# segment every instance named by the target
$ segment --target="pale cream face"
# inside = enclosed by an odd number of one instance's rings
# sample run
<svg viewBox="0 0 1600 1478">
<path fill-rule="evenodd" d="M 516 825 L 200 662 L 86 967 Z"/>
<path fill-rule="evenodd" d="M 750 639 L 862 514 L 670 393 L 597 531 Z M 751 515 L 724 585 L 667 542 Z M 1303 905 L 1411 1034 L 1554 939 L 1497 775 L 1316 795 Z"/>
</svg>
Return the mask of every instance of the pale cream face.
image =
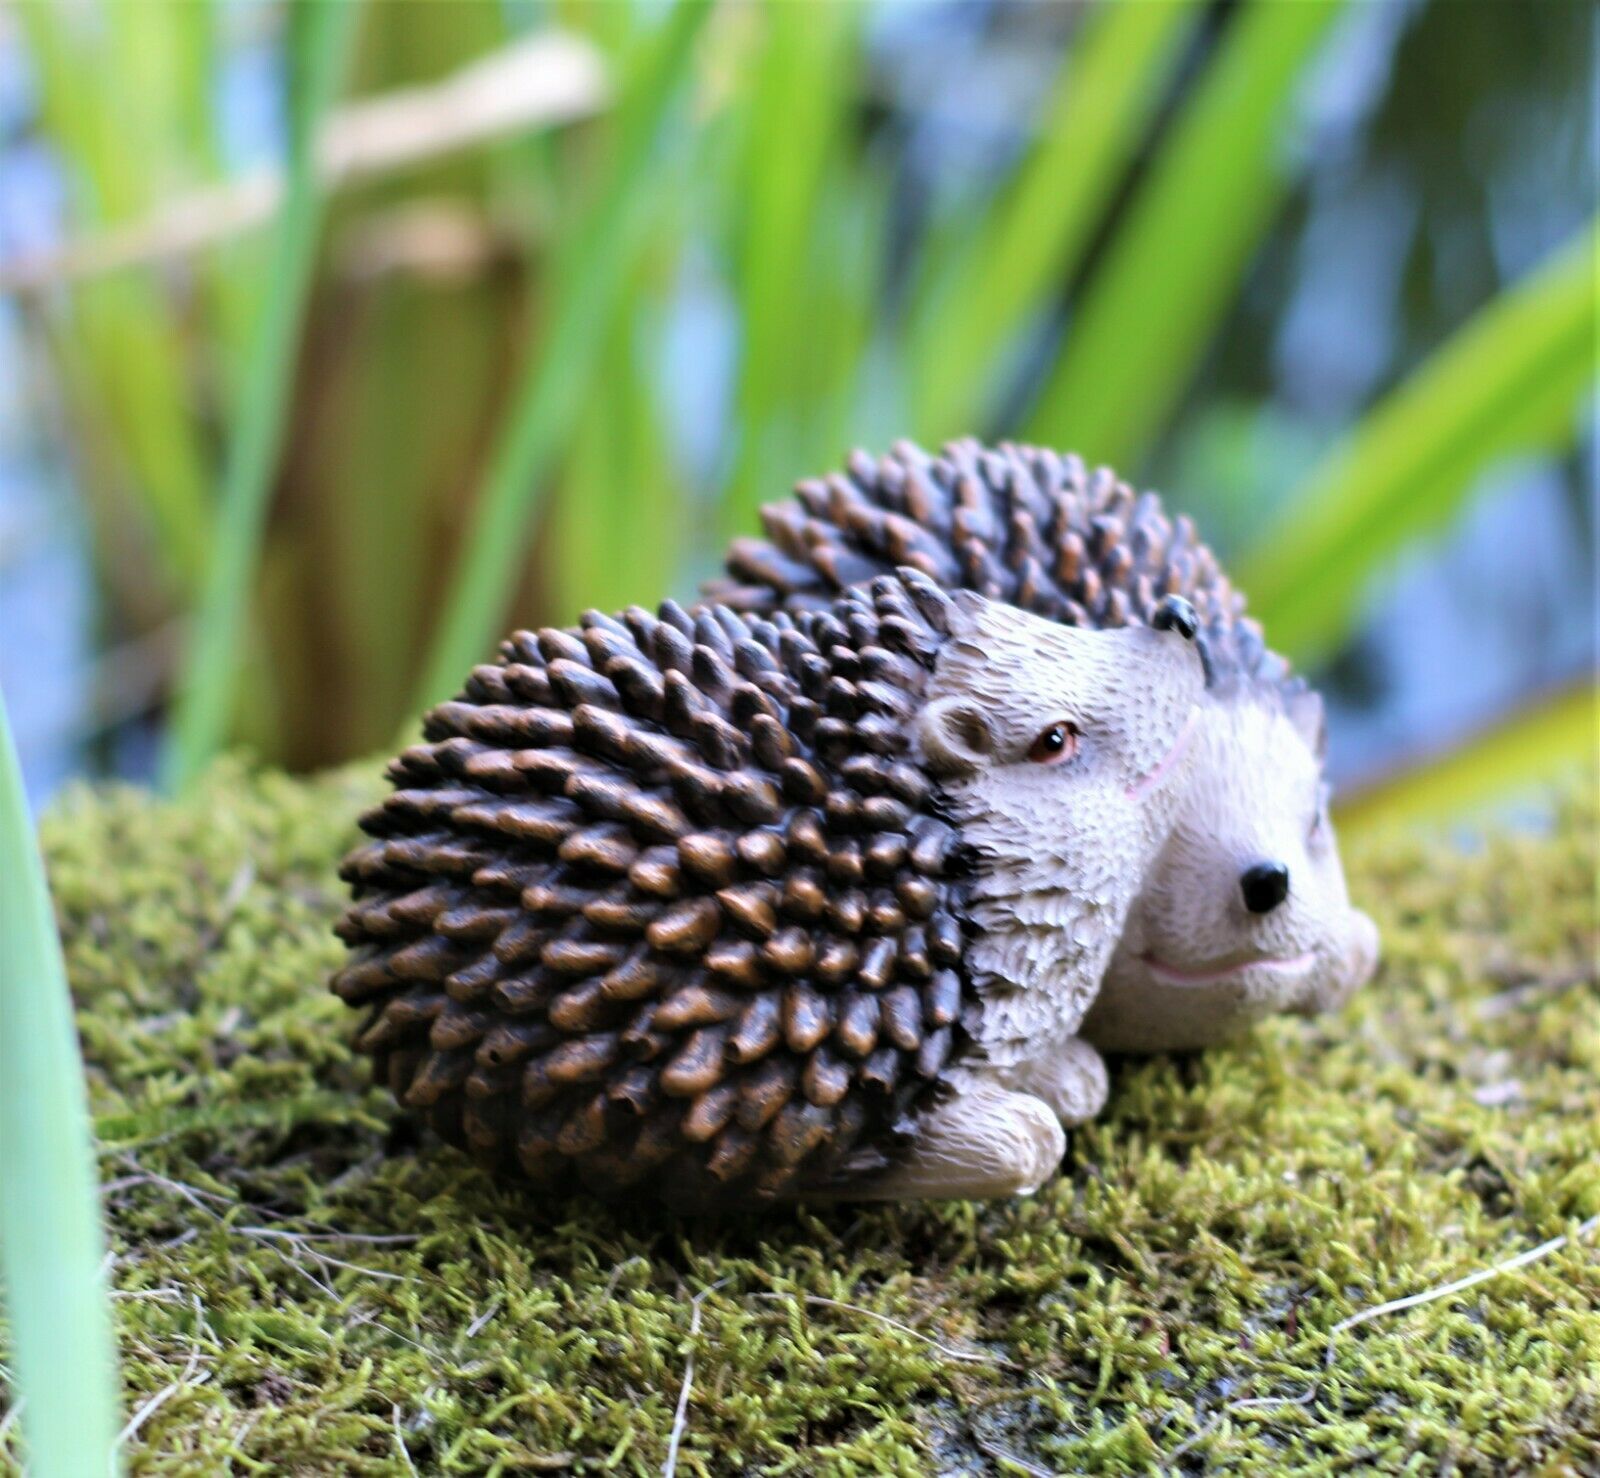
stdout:
<svg viewBox="0 0 1600 1478">
<path fill-rule="evenodd" d="M 1328 817 L 1321 767 L 1305 735 L 1270 694 L 1207 699 L 1196 731 L 1191 777 L 1169 837 L 1132 906 L 1098 998 L 1084 1025 L 1084 1035 L 1105 1050 L 1158 1051 L 1205 1046 L 1235 1034 L 1267 1015 L 1288 1011 L 1308 1014 L 1337 1006 L 1372 976 L 1378 953 L 1377 931 L 1369 918 L 1350 904 L 1338 849 Z M 1260 876 L 1282 871 L 1278 886 L 1261 887 Z"/>
<path fill-rule="evenodd" d="M 1195 644 L 1174 630 L 1077 630 L 969 596 L 959 596 L 965 624 L 942 649 L 918 727 L 917 741 L 929 771 L 938 776 L 978 862 L 968 907 L 980 928 L 967 962 L 985 1005 L 982 1044 L 993 1062 L 1013 1061 L 1073 1035 L 1115 946 L 1134 894 L 1169 836 L 1188 780 L 1204 689 L 1204 673 Z"/>
</svg>

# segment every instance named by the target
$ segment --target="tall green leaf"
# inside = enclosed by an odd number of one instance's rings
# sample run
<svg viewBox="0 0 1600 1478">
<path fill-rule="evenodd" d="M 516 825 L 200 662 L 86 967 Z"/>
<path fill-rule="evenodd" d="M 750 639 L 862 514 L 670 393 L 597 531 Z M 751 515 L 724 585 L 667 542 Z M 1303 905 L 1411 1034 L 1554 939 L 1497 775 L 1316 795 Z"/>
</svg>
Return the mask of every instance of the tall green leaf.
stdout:
<svg viewBox="0 0 1600 1478">
<path fill-rule="evenodd" d="M 287 407 L 296 346 L 315 259 L 322 208 L 314 157 L 319 124 L 338 91 L 361 10 L 357 0 L 309 0 L 290 12 L 289 49 L 294 89 L 286 192 L 225 470 L 219 521 L 163 758 L 162 775 L 169 788 L 185 785 L 224 742 L 236 694 L 271 485 Z"/>
<path fill-rule="evenodd" d="M 605 356 L 606 403 L 592 402 L 584 410 L 566 470 L 552 524 L 548 559 L 553 607 L 569 615 L 592 606 L 610 613 L 634 602 L 649 606 L 671 594 L 684 540 L 687 499 L 676 477 L 650 378 L 641 324 L 622 313 L 610 327 Z M 642 309 L 642 291 L 629 299 Z"/>
<path fill-rule="evenodd" d="M 607 388 L 582 406 L 539 546 L 542 604 L 568 617 L 588 607 L 612 612 L 634 602 L 649 606 L 673 593 L 696 510 L 674 463 L 666 406 L 656 383 L 662 320 L 680 273 L 685 242 L 700 218 L 695 191 L 705 152 L 702 148 L 665 150 L 658 158 L 655 188 L 660 190 L 649 243 L 630 272 L 607 327 L 596 381 Z M 626 65 L 648 20 L 630 5 L 594 5 L 582 0 L 567 7 L 567 20 L 584 25 L 586 35 Z"/>
<path fill-rule="evenodd" d="M 38 87 L 42 121 L 72 180 L 76 221 L 89 229 L 135 219 L 149 208 L 164 167 L 171 168 L 172 128 L 164 102 L 181 77 L 188 88 L 194 68 L 162 41 L 191 11 L 180 6 L 149 7 L 64 7 L 41 0 L 21 0 L 17 7 Z M 192 395 L 184 364 L 183 325 L 153 282 L 120 276 L 81 284 L 63 309 L 74 365 L 80 370 L 70 387 L 77 415 L 120 452 L 119 477 L 129 477 L 154 533 L 169 584 L 180 594 L 191 595 L 201 578 L 211 522 L 206 461 L 190 406 Z M 139 87 L 118 45 L 136 36 L 135 56 L 172 84 Z"/>
<path fill-rule="evenodd" d="M 863 270 L 861 264 L 885 264 L 890 254 L 892 208 L 887 174 L 874 162 L 840 157 L 834 183 L 820 203 L 818 230 L 813 246 L 817 269 L 811 292 L 815 318 L 824 329 L 811 336 L 808 354 L 796 364 L 805 372 L 797 382 L 796 409 L 790 416 L 791 471 L 761 488 L 761 502 L 785 494 L 796 478 L 835 464 L 847 445 L 887 446 L 906 426 L 903 397 L 889 372 L 893 347 L 875 331 L 881 319 L 883 273 Z M 755 524 L 746 524 L 738 533 L 751 534 Z"/>
<path fill-rule="evenodd" d="M 425 707 L 448 693 L 489 651 L 527 551 L 530 529 L 553 463 L 568 444 L 585 399 L 593 392 L 610 322 L 655 221 L 663 193 L 657 175 L 657 146 L 673 131 L 697 36 L 710 8 L 703 0 L 686 0 L 673 9 L 652 41 L 640 72 L 626 88 L 620 141 L 605 180 L 562 240 L 548 297 L 548 325 L 512 396 L 507 422 L 493 453 L 450 588 L 443 617 L 423 668 L 416 707 Z"/>
<path fill-rule="evenodd" d="M 1337 0 L 1243 0 L 1116 238 L 1104 265 L 1089 282 L 1086 298 L 1068 325 L 1064 349 L 1030 417 L 1029 435 L 1133 472 L 1187 387 L 1290 183 L 1282 137 L 1290 102 L 1308 61 L 1340 8 Z"/>
<path fill-rule="evenodd" d="M 1135 4 L 1102 0 L 1067 53 L 1039 125 L 1036 143 L 999 199 L 942 268 L 916 308 L 907 352 L 916 436 L 932 442 L 979 430 L 994 395 L 996 365 L 1016 334 L 1057 297 L 1076 269 L 1152 118 L 1201 12 L 1197 0 L 1156 0 Z"/>
<path fill-rule="evenodd" d="M 519 137 L 338 190 L 327 200 L 324 237 L 343 246 L 318 277 L 297 356 L 294 399 L 256 596 L 255 629 L 262 656 L 242 697 L 263 698 L 259 711 L 241 704 L 231 730 L 240 742 L 294 768 L 316 767 L 334 757 L 373 753 L 391 739 L 411 702 L 418 653 L 431 628 L 439 591 L 441 533 L 456 527 L 479 477 L 485 441 L 497 424 L 508 376 L 520 362 L 521 271 L 501 251 L 489 223 L 533 216 L 506 206 L 493 183 L 508 148 L 524 153 L 538 140 Z M 434 89 L 507 46 L 507 20 L 500 0 L 454 0 L 450 5 L 368 5 L 345 93 L 366 100 L 415 88 Z M 423 263 L 368 272 L 374 242 L 402 239 L 418 218 L 498 245 L 474 270 L 440 272 Z"/>
<path fill-rule="evenodd" d="M 1600 757 L 1600 688 L 1587 681 L 1550 696 L 1484 729 L 1447 753 L 1407 767 L 1356 792 L 1338 805 L 1336 817 L 1341 834 L 1348 839 L 1376 837 L 1419 826 L 1458 822 L 1494 804 L 1547 791 L 1571 775 L 1585 775 L 1594 786 Z"/>
<path fill-rule="evenodd" d="M 760 12 L 765 32 L 757 64 L 751 69 L 743 101 L 743 146 L 737 165 L 735 265 L 742 337 L 735 402 L 735 464 L 721 505 L 723 534 L 749 533 L 759 504 L 807 468 L 795 465 L 795 428 L 806 420 L 805 379 L 831 326 L 816 310 L 817 238 L 830 179 L 837 180 L 850 109 L 855 103 L 853 62 L 861 21 L 861 7 L 776 4 Z M 855 273 L 871 274 L 871 263 L 852 263 Z"/>
<path fill-rule="evenodd" d="M 109 1472 L 117 1423 L 111 1319 L 101 1268 L 104 1254 L 86 1099 L 61 949 L 4 704 L 0 696 L 0 1267 L 11 1328 L 13 1399 L 19 1403 L 32 1471 L 41 1475 L 100 1475 Z"/>
<path fill-rule="evenodd" d="M 1577 432 L 1580 396 L 1595 381 L 1596 279 L 1599 220 L 1513 288 L 1492 300 L 1359 422 L 1289 497 L 1287 515 L 1239 565 L 1239 579 L 1276 646 L 1304 661 L 1323 655 L 1345 633 L 1371 576 L 1412 539 L 1443 522 L 1459 505 L 1480 472 L 1497 458 L 1527 448 L 1570 444 Z"/>
</svg>

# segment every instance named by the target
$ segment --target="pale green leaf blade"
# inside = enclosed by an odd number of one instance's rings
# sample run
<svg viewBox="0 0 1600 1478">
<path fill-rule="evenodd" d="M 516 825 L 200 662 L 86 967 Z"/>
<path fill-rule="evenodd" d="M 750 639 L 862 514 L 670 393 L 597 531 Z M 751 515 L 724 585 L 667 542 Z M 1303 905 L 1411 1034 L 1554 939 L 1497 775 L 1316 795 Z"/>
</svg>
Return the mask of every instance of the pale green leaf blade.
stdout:
<svg viewBox="0 0 1600 1478">
<path fill-rule="evenodd" d="M 1500 456 L 1532 448 L 1570 445 L 1578 430 L 1580 398 L 1595 376 L 1597 225 L 1592 225 L 1526 278 L 1487 304 L 1359 422 L 1288 498 L 1289 513 L 1237 567 L 1239 581 L 1275 645 L 1302 661 L 1324 655 L 1346 630 L 1371 577 L 1411 540 L 1446 521 L 1470 491 L 1478 474 Z"/>
<path fill-rule="evenodd" d="M 264 300 L 260 307 L 224 477 L 216 536 L 180 682 L 162 763 L 163 781 L 174 788 L 187 784 L 224 743 L 236 695 L 271 486 L 289 402 L 294 358 L 315 260 L 323 202 L 315 172 L 314 141 L 344 75 L 360 11 L 358 0 L 313 0 L 291 13 L 289 45 L 301 79 L 292 108 L 287 183 Z"/>
<path fill-rule="evenodd" d="M 1162 99 L 1163 91 L 1196 27 L 1202 8 L 1195 0 L 1153 0 L 1135 5 L 1102 0 L 1067 53 L 1039 125 L 1037 141 L 1002 197 L 929 286 L 915 309 L 907 359 L 916 436 L 933 443 L 977 430 L 993 396 L 996 364 L 1018 332 L 1047 306 L 1075 272 Z"/>
<path fill-rule="evenodd" d="M 117 1425 L 111 1321 L 102 1272 L 104 1250 L 86 1098 L 66 976 L 45 876 L 36 844 L 4 701 L 0 696 L 0 1268 L 11 1332 L 13 1387 L 33 1472 L 44 1475 L 107 1474 Z"/>
<path fill-rule="evenodd" d="M 1600 691 L 1589 681 L 1556 693 L 1484 729 L 1444 755 L 1405 768 L 1350 795 L 1336 809 L 1336 821 L 1343 838 L 1362 841 L 1415 827 L 1460 823 L 1498 804 L 1552 794 L 1578 776 L 1593 790 L 1600 775 Z"/>
<path fill-rule="evenodd" d="M 639 76 L 629 88 L 620 144 L 607 177 L 562 244 L 549 306 L 549 323 L 510 399 L 507 422 L 497 442 L 450 586 L 443 617 L 422 670 L 415 707 L 424 708 L 449 693 L 490 650 L 528 546 L 529 533 L 553 463 L 569 443 L 585 398 L 593 391 L 609 325 L 623 296 L 630 270 L 647 244 L 661 201 L 656 144 L 670 131 L 684 92 L 695 40 L 710 8 L 699 0 L 690 0 L 670 12 Z"/>
<path fill-rule="evenodd" d="M 675 467 L 659 396 L 651 374 L 651 295 L 674 266 L 684 236 L 680 222 L 657 234 L 656 251 L 635 274 L 621 308 L 609 328 L 600 375 L 608 393 L 583 407 L 546 535 L 549 603 L 568 616 L 591 607 L 611 613 L 635 602 L 649 608 L 673 592 L 693 507 Z"/>
<path fill-rule="evenodd" d="M 1028 421 L 1030 438 L 1075 450 L 1132 474 L 1186 390 L 1290 184 L 1283 146 L 1284 123 L 1299 80 L 1340 7 L 1339 0 L 1247 0 L 1234 14 L 1211 62 L 1160 154 L 1067 330 L 1063 351 Z"/>
<path fill-rule="evenodd" d="M 756 526 L 756 509 L 806 469 L 793 465 L 798 428 L 812 418 L 810 369 L 836 329 L 816 312 L 820 272 L 818 237 L 824 215 L 845 184 L 848 112 L 856 104 L 853 85 L 863 7 L 848 5 L 813 7 L 779 4 L 761 12 L 765 35 L 742 102 L 742 147 L 737 163 L 735 266 L 742 338 L 736 391 L 734 464 L 721 507 L 721 527 L 727 537 L 749 532 Z M 863 276 L 872 274 L 871 262 L 852 264 Z"/>
</svg>

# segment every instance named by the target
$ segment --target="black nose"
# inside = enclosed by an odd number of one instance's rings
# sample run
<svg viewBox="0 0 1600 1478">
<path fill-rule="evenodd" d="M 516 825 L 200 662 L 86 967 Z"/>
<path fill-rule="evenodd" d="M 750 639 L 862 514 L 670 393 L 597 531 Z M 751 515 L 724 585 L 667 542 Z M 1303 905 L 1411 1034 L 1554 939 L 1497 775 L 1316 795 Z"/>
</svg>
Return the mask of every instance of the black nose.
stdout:
<svg viewBox="0 0 1600 1478">
<path fill-rule="evenodd" d="M 1262 862 L 1249 867 L 1241 875 L 1241 889 L 1246 908 L 1257 914 L 1269 913 L 1283 902 L 1289 892 L 1289 873 L 1287 867 L 1278 862 Z"/>
<path fill-rule="evenodd" d="M 1158 630 L 1174 629 L 1186 640 L 1193 640 L 1198 630 L 1198 620 L 1196 612 L 1192 604 L 1180 596 L 1169 594 L 1161 600 L 1151 617 L 1151 625 Z"/>
</svg>

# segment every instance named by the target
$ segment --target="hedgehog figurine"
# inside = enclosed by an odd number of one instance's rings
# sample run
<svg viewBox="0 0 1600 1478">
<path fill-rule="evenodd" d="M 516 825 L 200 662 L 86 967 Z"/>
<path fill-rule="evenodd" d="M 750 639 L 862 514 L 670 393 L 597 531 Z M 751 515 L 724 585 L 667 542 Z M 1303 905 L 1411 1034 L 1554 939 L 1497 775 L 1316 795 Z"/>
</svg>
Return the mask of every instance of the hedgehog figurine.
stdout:
<svg viewBox="0 0 1600 1478">
<path fill-rule="evenodd" d="M 762 509 L 767 540 L 737 539 L 727 554 L 727 577 L 706 587 L 706 597 L 743 611 L 805 610 L 895 566 L 913 567 L 946 588 L 966 588 L 1076 628 L 1103 629 L 1149 622 L 1170 594 L 1187 598 L 1198 614 L 1208 681 L 1189 788 L 1168 842 L 1142 884 L 1083 1035 L 1106 1050 L 1152 1051 L 1206 1047 L 1277 1011 L 1312 1013 L 1339 1005 L 1372 976 L 1378 957 L 1378 933 L 1367 915 L 1351 907 L 1328 815 L 1321 702 L 1263 642 L 1262 633 L 1187 517 L 1168 518 L 1156 494 L 1137 494 L 1105 467 L 1089 473 L 1081 459 L 1040 448 L 962 440 L 935 457 L 904 441 L 880 461 L 857 451 L 844 472 L 799 483 L 795 499 Z"/>
<path fill-rule="evenodd" d="M 483 1164 L 552 1188 L 577 1181 L 604 1195 L 652 1195 L 684 1208 L 805 1196 L 891 1198 L 1003 1196 L 1031 1191 L 1057 1166 L 1064 1126 L 1095 1114 L 1106 1092 L 1100 1057 L 1077 1036 L 1137 887 L 1167 839 L 1182 795 L 1205 681 L 1192 606 L 1178 596 L 1152 605 L 1149 624 L 1099 632 L 1062 625 L 905 569 L 813 609 L 741 615 L 723 606 L 585 615 L 577 629 L 517 633 L 424 723 L 424 740 L 391 763 L 392 793 L 361 821 L 371 839 L 343 864 L 356 899 L 338 928 L 353 953 L 332 988 L 366 1016 L 357 1041 L 398 1099 Z"/>
</svg>

